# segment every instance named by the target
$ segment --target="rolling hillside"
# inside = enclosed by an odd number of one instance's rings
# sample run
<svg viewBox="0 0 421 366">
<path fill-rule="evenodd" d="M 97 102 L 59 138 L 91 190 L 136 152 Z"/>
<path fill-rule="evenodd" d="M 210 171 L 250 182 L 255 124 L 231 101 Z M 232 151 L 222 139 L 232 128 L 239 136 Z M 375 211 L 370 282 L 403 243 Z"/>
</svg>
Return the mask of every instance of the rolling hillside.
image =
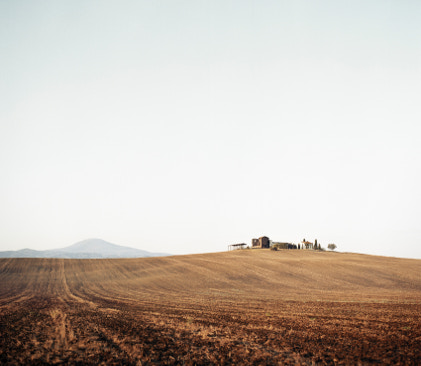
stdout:
<svg viewBox="0 0 421 366">
<path fill-rule="evenodd" d="M 74 283 L 84 283 L 83 292 L 100 285 L 107 288 L 107 292 L 112 293 L 120 291 L 122 286 L 136 297 L 148 292 L 148 296 L 164 294 L 180 294 L 186 292 L 193 295 L 208 297 L 229 297 L 236 294 L 245 299 L 263 296 L 268 299 L 343 299 L 356 296 L 368 299 L 399 299 L 403 296 L 417 298 L 421 297 L 421 260 L 416 260 L 330 252 L 294 251 L 244 250 L 221 253 L 134 259 L 72 260 L 37 259 L 13 259 L 0 261 L 0 295 L 10 290 L 10 285 L 23 286 L 35 282 L 40 286 L 45 282 L 51 280 L 51 276 L 57 276 L 55 283 L 65 279 L 72 292 L 79 293 L 78 288 L 71 288 Z M 48 287 L 53 296 L 54 287 Z M 49 277 L 44 277 L 44 272 L 49 272 Z"/>
<path fill-rule="evenodd" d="M 0 259 L 0 333 L 0 363 L 15 364 L 40 363 L 77 363 L 136 364 L 140 361 L 149 364 L 300 364 L 306 365 L 344 363 L 420 364 L 421 360 L 421 325 L 419 315 L 421 311 L 421 260 L 415 260 L 329 252 L 296 251 L 244 250 L 222 253 L 131 259 L 88 259 L 10 258 Z"/>
</svg>

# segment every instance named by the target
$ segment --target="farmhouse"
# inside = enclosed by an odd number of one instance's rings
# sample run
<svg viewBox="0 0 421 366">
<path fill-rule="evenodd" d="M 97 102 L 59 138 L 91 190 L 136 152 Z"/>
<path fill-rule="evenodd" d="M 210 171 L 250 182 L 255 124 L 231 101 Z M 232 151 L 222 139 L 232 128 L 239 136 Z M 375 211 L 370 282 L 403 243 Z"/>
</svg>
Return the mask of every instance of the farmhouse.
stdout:
<svg viewBox="0 0 421 366">
<path fill-rule="evenodd" d="M 287 242 L 275 242 L 271 241 L 267 236 L 263 236 L 257 239 L 252 239 L 251 249 L 271 248 L 275 250 L 284 249 L 305 249 L 309 250 L 320 249 L 320 245 L 318 245 L 317 240 L 313 243 L 304 239 L 302 241 L 299 245 Z M 228 245 L 228 251 L 234 250 L 248 248 L 246 243 L 240 243 L 238 244 L 232 244 Z"/>
<path fill-rule="evenodd" d="M 258 248 L 270 248 L 270 241 L 268 237 L 264 236 L 261 237 L 257 239 L 252 239 L 252 244 L 251 248 L 253 249 Z"/>
<path fill-rule="evenodd" d="M 312 249 L 314 248 L 314 244 L 311 242 L 305 240 L 307 239 L 303 239 L 301 245 L 302 243 L 302 248 L 308 249 Z M 316 243 L 317 245 L 317 241 L 316 239 Z"/>
</svg>

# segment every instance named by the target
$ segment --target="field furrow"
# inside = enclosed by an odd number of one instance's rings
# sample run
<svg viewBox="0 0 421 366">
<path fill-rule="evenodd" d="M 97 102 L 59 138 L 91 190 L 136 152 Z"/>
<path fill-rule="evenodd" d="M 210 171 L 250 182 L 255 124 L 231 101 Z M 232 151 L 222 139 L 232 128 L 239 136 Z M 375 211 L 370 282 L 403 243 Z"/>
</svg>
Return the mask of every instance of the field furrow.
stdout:
<svg viewBox="0 0 421 366">
<path fill-rule="evenodd" d="M 0 364 L 58 363 L 75 364 L 158 364 L 163 365 L 186 364 L 288 364 L 292 365 L 383 364 L 421 365 L 421 294 L 420 261 L 329 253 L 302 253 L 259 251 L 241 251 L 226 253 L 175 257 L 117 260 L 10 259 L 0 261 Z"/>
</svg>

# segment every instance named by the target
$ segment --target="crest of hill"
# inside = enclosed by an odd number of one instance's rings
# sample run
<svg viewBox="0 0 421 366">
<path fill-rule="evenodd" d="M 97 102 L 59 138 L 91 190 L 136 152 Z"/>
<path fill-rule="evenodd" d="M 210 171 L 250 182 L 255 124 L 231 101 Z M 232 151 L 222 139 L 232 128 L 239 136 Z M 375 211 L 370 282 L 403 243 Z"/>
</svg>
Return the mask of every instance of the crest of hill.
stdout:
<svg viewBox="0 0 421 366">
<path fill-rule="evenodd" d="M 206 294 L 213 291 L 220 294 L 227 293 L 241 297 L 282 299 L 330 299 L 330 300 L 363 298 L 368 299 L 421 299 L 421 260 L 377 256 L 349 253 L 302 251 L 239 250 L 233 252 L 161 258 L 144 259 L 144 261 L 161 268 L 163 273 L 171 268 L 171 280 L 166 277 L 167 285 L 180 291 L 195 291 Z M 160 283 L 164 282 L 164 277 L 153 279 Z M 161 276 L 158 271 L 149 277 Z M 141 274 L 148 281 L 148 273 Z"/>
<path fill-rule="evenodd" d="M 118 295 L 122 288 L 130 292 L 135 298 L 145 296 L 149 299 L 177 299 L 188 296 L 208 301 L 226 300 L 235 303 L 243 301 L 313 301 L 317 300 L 336 301 L 421 301 L 421 260 L 346 253 L 289 250 L 277 251 L 259 249 L 257 250 L 240 250 L 227 252 L 147 258 L 80 260 L 65 261 L 51 258 L 30 258 L 6 260 L 0 260 L 0 283 L 11 284 L 18 288 L 23 283 L 34 281 L 44 283 L 60 277 L 64 275 L 68 284 L 81 284 L 85 290 L 89 287 L 92 292 L 106 288 L 108 296 Z M 79 243 L 66 250 L 94 250 L 88 245 Z"/>
<path fill-rule="evenodd" d="M 186 293 L 193 293 L 197 296 L 250 298 L 275 299 L 347 299 L 364 298 L 369 299 L 382 298 L 406 299 L 413 298 L 421 299 L 421 260 L 384 257 L 347 253 L 303 251 L 272 251 L 264 250 L 241 250 L 229 252 L 133 259 L 121 259 L 97 262 L 91 261 L 82 261 L 72 264 L 77 273 L 85 273 L 87 283 L 100 281 L 102 286 L 108 283 L 108 287 L 128 286 L 136 291 L 175 297 Z"/>
</svg>

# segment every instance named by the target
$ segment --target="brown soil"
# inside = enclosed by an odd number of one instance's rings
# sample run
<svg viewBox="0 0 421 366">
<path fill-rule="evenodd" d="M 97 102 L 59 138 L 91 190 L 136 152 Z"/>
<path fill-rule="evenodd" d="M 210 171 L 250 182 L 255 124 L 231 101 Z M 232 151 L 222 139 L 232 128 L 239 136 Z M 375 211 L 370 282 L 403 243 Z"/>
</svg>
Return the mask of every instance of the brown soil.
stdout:
<svg viewBox="0 0 421 366">
<path fill-rule="evenodd" d="M 184 364 L 188 365 L 225 364 L 291 365 L 386 364 L 421 365 L 421 261 L 351 254 L 295 251 L 244 250 L 233 252 L 159 258 L 111 260 L 15 259 L 0 259 L 0 364 L 80 363 L 87 364 Z"/>
</svg>

